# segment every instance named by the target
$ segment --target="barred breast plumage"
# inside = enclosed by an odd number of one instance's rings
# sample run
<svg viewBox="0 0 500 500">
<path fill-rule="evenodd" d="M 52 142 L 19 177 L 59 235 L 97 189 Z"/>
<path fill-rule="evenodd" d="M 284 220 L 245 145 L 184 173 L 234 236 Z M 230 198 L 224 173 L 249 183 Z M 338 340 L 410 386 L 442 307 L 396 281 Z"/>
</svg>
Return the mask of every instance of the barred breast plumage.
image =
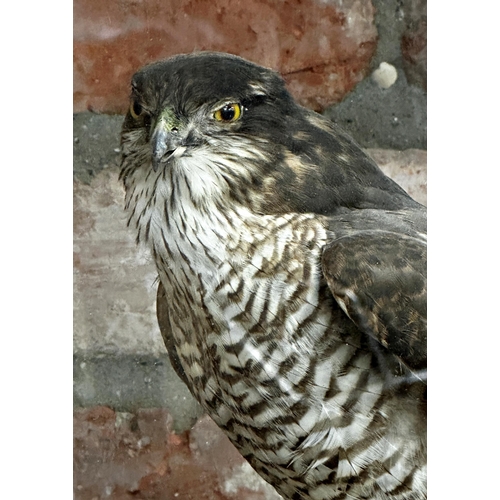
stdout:
<svg viewBox="0 0 500 500">
<path fill-rule="evenodd" d="M 137 230 L 137 240 L 150 246 L 159 274 L 158 317 L 173 365 L 195 396 L 253 467 L 286 498 L 319 499 L 426 499 L 425 348 L 425 314 L 425 211 L 379 171 L 347 138 L 298 106 L 294 109 L 275 74 L 231 56 L 204 54 L 175 59 L 142 71 L 133 81 L 136 92 L 122 134 L 123 161 L 122 168 L 130 226 Z M 344 201 L 340 194 L 329 209 L 304 210 L 297 184 L 317 183 L 310 157 L 330 158 L 327 146 L 320 141 L 310 144 L 315 133 L 332 135 L 337 148 L 331 170 L 341 161 L 353 163 L 354 182 L 362 185 L 368 172 L 376 181 L 360 187 L 357 201 Z M 277 109 L 272 85 L 277 85 L 291 130 L 245 129 L 243 119 L 251 120 L 268 102 Z M 237 76 L 212 99 L 206 80 L 221 66 L 230 74 L 234 65 Z M 245 116 L 217 123 L 218 112 L 234 102 Z M 290 172 L 296 174 L 293 190 L 277 186 Z M 280 135 L 295 136 L 295 142 L 280 140 Z"/>
</svg>

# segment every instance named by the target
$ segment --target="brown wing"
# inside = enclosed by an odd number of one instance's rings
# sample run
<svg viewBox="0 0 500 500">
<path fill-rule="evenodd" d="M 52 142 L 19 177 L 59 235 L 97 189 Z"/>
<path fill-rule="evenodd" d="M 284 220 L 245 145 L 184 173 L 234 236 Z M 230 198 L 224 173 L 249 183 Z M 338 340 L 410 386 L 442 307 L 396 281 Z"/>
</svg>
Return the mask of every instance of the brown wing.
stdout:
<svg viewBox="0 0 500 500">
<path fill-rule="evenodd" d="M 375 231 L 365 230 L 341 237 L 328 244 L 325 248 L 322 259 L 323 272 L 329 287 L 337 302 L 360 330 L 367 334 L 387 351 L 395 354 L 402 363 L 412 371 L 425 370 L 427 357 L 426 284 L 426 243 L 413 237 L 389 231 Z"/>
<path fill-rule="evenodd" d="M 175 347 L 174 340 L 171 332 L 171 328 L 169 319 L 168 302 L 165 290 L 161 282 L 159 282 L 157 293 L 157 318 L 161 334 L 163 338 L 172 366 L 177 374 L 190 389 L 190 385 L 183 369 Z"/>
</svg>

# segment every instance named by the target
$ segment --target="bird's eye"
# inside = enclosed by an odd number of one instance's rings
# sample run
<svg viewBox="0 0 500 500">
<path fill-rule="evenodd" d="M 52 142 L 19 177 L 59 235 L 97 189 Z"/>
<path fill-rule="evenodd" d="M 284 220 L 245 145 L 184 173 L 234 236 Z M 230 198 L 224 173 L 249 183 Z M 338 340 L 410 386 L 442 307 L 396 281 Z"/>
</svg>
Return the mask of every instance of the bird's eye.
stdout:
<svg viewBox="0 0 500 500">
<path fill-rule="evenodd" d="M 134 99 L 131 103 L 130 108 L 130 112 L 131 116 L 135 119 L 138 119 L 141 114 L 143 110 L 142 106 L 141 105 L 138 101 Z"/>
<path fill-rule="evenodd" d="M 214 117 L 217 121 L 222 122 L 227 122 L 225 123 L 233 122 L 239 119 L 241 115 L 242 109 L 240 104 L 236 103 L 232 103 L 226 105 L 214 112 Z"/>
</svg>

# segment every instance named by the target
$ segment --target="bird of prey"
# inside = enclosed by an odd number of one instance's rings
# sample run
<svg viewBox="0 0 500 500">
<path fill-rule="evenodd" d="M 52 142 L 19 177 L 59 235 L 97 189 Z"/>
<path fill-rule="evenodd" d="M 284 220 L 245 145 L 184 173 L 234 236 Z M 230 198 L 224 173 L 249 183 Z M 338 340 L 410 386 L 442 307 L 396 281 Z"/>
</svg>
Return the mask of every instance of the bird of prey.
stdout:
<svg viewBox="0 0 500 500">
<path fill-rule="evenodd" d="M 178 56 L 146 66 L 132 77 L 131 104 L 122 129 L 122 160 L 120 176 L 126 189 L 125 205 L 138 242 L 149 246 L 159 275 L 157 310 L 160 327 L 173 366 L 199 402 L 258 473 L 286 499 L 324 499 L 417 500 L 426 497 L 426 209 L 388 178 L 349 136 L 325 118 L 296 104 L 277 73 L 230 54 L 205 52 Z"/>
</svg>

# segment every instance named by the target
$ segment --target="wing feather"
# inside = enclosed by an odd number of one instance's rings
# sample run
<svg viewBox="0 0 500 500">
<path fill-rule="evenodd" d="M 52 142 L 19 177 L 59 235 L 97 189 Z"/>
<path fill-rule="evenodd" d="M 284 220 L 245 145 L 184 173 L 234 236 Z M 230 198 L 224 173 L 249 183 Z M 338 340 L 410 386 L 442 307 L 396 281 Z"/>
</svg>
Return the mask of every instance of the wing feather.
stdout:
<svg viewBox="0 0 500 500">
<path fill-rule="evenodd" d="M 347 234 L 332 241 L 325 247 L 322 258 L 323 273 L 334 298 L 359 329 L 371 337 L 385 352 L 389 351 L 397 356 L 401 362 L 413 371 L 425 370 L 427 354 L 426 255 L 426 242 L 420 238 L 387 230 L 374 230 L 364 229 Z"/>
<path fill-rule="evenodd" d="M 164 288 L 160 280 L 157 292 L 157 318 L 161 334 L 163 338 L 169 357 L 172 366 L 177 374 L 191 391 L 191 386 L 186 376 L 177 353 L 175 345 L 175 341 L 172 334 L 170 324 L 167 298 Z"/>
</svg>

